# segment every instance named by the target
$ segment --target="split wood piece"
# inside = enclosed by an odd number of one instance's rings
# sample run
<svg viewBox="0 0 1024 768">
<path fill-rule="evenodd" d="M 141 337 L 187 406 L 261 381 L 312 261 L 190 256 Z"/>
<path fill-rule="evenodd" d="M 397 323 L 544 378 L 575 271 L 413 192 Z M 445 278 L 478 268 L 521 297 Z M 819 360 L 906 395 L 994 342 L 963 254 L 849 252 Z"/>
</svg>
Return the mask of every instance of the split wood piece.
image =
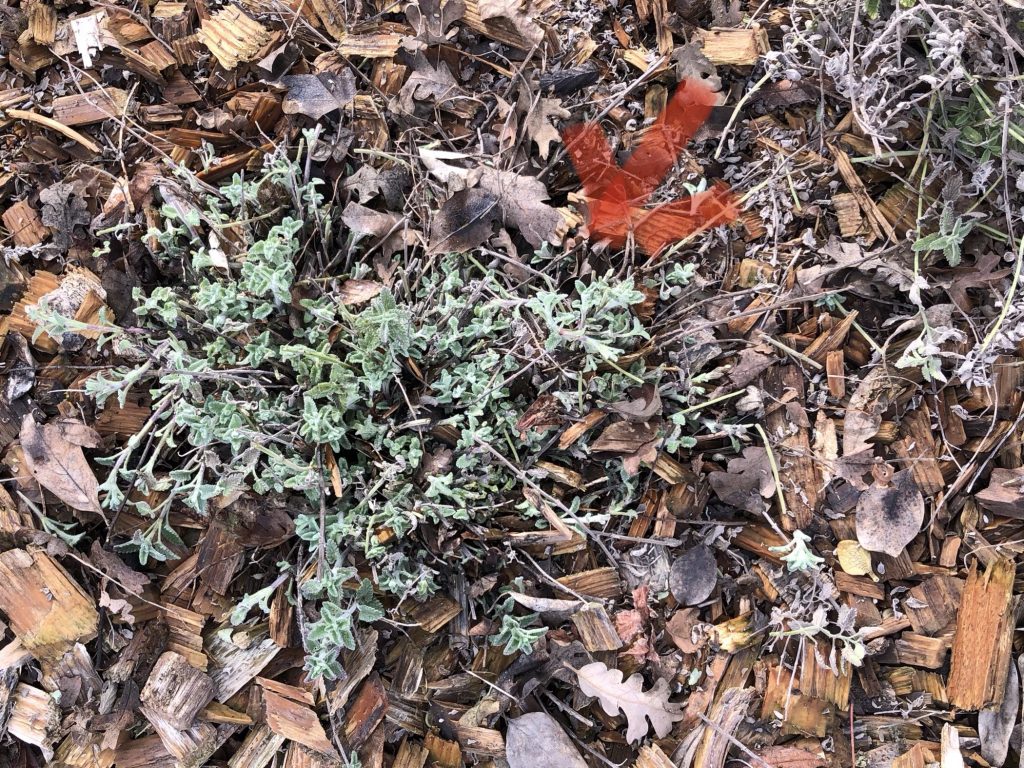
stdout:
<svg viewBox="0 0 1024 768">
<path fill-rule="evenodd" d="M 955 447 L 960 447 L 968 440 L 963 420 L 956 412 L 954 408 L 958 403 L 955 388 L 951 387 L 944 387 L 936 400 L 935 404 L 942 428 L 941 433 L 948 444 Z"/>
<path fill-rule="evenodd" d="M 767 32 L 760 26 L 748 29 L 715 27 L 710 30 L 696 30 L 697 38 L 701 41 L 703 54 L 713 65 L 754 66 L 770 48 Z"/>
<path fill-rule="evenodd" d="M 312 707 L 312 701 L 302 702 L 291 696 L 282 695 L 282 688 L 290 690 L 294 687 L 281 684 L 271 686 L 272 681 L 260 680 L 262 690 L 261 699 L 263 720 L 272 732 L 294 742 L 301 744 L 329 757 L 339 757 Z M 307 693 L 299 689 L 292 689 L 300 695 Z"/>
<path fill-rule="evenodd" d="M 804 645 L 800 675 L 801 693 L 835 704 L 842 711 L 847 711 L 849 707 L 852 676 L 852 665 L 845 662 L 837 666 L 840 674 L 836 674 L 828 666 L 821 663 L 818 659 L 828 659 L 834 651 L 825 643 L 806 641 Z"/>
<path fill-rule="evenodd" d="M 641 747 L 634 764 L 632 768 L 675 768 L 675 764 L 656 743 Z"/>
<path fill-rule="evenodd" d="M 207 656 L 203 651 L 203 639 L 201 634 L 206 620 L 206 616 L 179 606 L 163 601 L 163 619 L 168 628 L 168 640 L 167 649 L 175 652 L 185 657 L 191 665 L 202 671 L 207 671 L 209 662 Z"/>
<path fill-rule="evenodd" d="M 282 649 L 264 632 L 250 636 L 244 646 L 222 636 L 220 630 L 209 633 L 206 641 L 205 650 L 210 662 L 209 673 L 215 687 L 214 698 L 219 702 L 224 703 L 233 696 L 258 675 Z M 233 637 L 240 636 L 236 632 Z"/>
<path fill-rule="evenodd" d="M 192 33 L 189 7 L 187 2 L 174 2 L 167 0 L 159 0 L 150 11 L 150 20 L 155 34 L 161 39 L 168 42 L 185 37 Z"/>
<path fill-rule="evenodd" d="M 1012 355 L 1000 355 L 996 359 L 992 367 L 995 403 L 998 409 L 999 418 L 1014 419 L 1019 415 L 1024 395 L 1022 391 L 1024 384 L 1024 366 L 1020 357 Z"/>
<path fill-rule="evenodd" d="M 140 697 L 148 719 L 155 715 L 179 729 L 186 729 L 195 721 L 199 713 L 214 697 L 214 684 L 209 676 L 191 666 L 185 657 L 169 650 L 160 656 L 148 679 Z"/>
<path fill-rule="evenodd" d="M 342 33 L 337 44 L 336 52 L 345 57 L 357 57 L 387 61 L 392 59 L 398 54 L 402 41 L 408 36 L 398 32 L 379 32 L 360 34 Z"/>
<path fill-rule="evenodd" d="M 895 641 L 892 650 L 897 663 L 928 669 L 939 669 L 945 664 L 947 652 L 950 644 L 948 638 L 936 637 L 930 637 L 911 632 L 903 632 Z"/>
<path fill-rule="evenodd" d="M 310 0 L 310 5 L 329 35 L 337 41 L 341 41 L 346 36 L 346 24 L 347 14 L 344 4 L 338 0 Z"/>
<path fill-rule="evenodd" d="M 782 516 L 782 527 L 788 531 L 808 528 L 819 505 L 820 477 L 814 462 L 810 445 L 810 428 L 805 408 L 804 378 L 799 366 L 788 365 L 772 367 L 765 377 L 765 386 L 770 395 L 780 400 L 788 395 L 793 399 L 765 414 L 770 437 L 782 439 L 773 447 L 782 485 L 782 493 L 786 503 L 788 514 Z"/>
<path fill-rule="evenodd" d="M 845 344 L 850 331 L 858 316 L 858 312 L 854 310 L 850 312 L 841 320 L 815 338 L 803 351 L 804 355 L 819 363 L 825 363 L 828 355 L 834 352 L 841 351 Z"/>
<path fill-rule="evenodd" d="M 374 672 L 367 678 L 347 711 L 342 731 L 343 740 L 351 749 L 357 749 L 363 745 L 383 719 L 388 709 L 388 696 L 379 676 Z"/>
<path fill-rule="evenodd" d="M 30 5 L 28 11 L 28 31 L 36 43 L 46 46 L 53 44 L 56 38 L 57 20 L 57 14 L 53 7 L 42 2 L 35 2 Z"/>
<path fill-rule="evenodd" d="M 236 535 L 226 528 L 222 517 L 218 516 L 209 526 L 199 547 L 196 568 L 201 582 L 218 595 L 226 595 L 235 574 L 242 564 L 244 557 L 244 549 Z"/>
<path fill-rule="evenodd" d="M 221 66 L 228 70 L 232 70 L 240 64 L 254 60 L 261 50 L 271 39 L 271 33 L 260 23 L 252 19 L 236 7 L 226 7 L 209 18 L 202 20 L 199 38 L 209 49 Z"/>
<path fill-rule="evenodd" d="M 285 756 L 283 768 L 343 768 L 340 760 L 334 759 L 306 747 L 296 742 L 291 742 L 288 746 L 288 750 Z M 396 762 L 393 768 L 401 768 L 400 763 Z"/>
<path fill-rule="evenodd" d="M 904 608 L 916 633 L 924 635 L 934 635 L 942 631 L 954 621 L 962 598 L 964 581 L 950 576 L 938 575 L 923 582 L 909 591 L 909 600 L 904 602 Z"/>
<path fill-rule="evenodd" d="M 279 753 L 285 741 L 285 737 L 271 731 L 269 726 L 261 724 L 250 730 L 241 746 L 228 761 L 229 768 L 263 768 L 271 762 Z"/>
<path fill-rule="evenodd" d="M 952 705 L 964 710 L 977 710 L 998 706 L 1002 703 L 1010 658 L 1014 620 L 1012 606 L 1015 569 L 1012 560 L 998 558 L 981 574 L 975 561 L 971 565 L 957 619 L 947 691 Z"/>
<path fill-rule="evenodd" d="M 436 596 L 423 603 L 414 603 L 404 606 L 406 615 L 409 621 L 417 625 L 426 633 L 433 634 L 438 632 L 461 612 L 461 607 L 454 601 L 442 596 Z"/>
<path fill-rule="evenodd" d="M 402 742 L 399 748 L 394 762 L 392 768 L 424 768 L 429 754 L 428 750 L 421 744 L 406 737 Z"/>
<path fill-rule="evenodd" d="M 85 736 L 78 733 L 66 736 L 57 748 L 53 758 L 53 764 L 62 768 L 113 768 L 116 757 L 116 752 L 113 746 L 103 747 L 103 734 L 91 733 Z"/>
<path fill-rule="evenodd" d="M 49 47 L 28 41 L 21 41 L 20 46 L 9 50 L 8 60 L 12 68 L 34 83 L 37 81 L 39 71 L 48 67 L 58 60 Z M 6 115 L 14 119 L 19 119 L 8 110 Z"/>
<path fill-rule="evenodd" d="M 504 738 L 500 732 L 490 728 L 465 725 L 459 722 L 454 722 L 453 727 L 458 741 L 464 754 L 473 755 L 478 758 L 489 758 L 493 760 L 499 758 L 504 758 L 506 751 Z"/>
<path fill-rule="evenodd" d="M 55 699 L 43 690 L 21 683 L 13 691 L 11 711 L 7 723 L 7 734 L 25 743 L 39 747 L 48 760 L 53 756 L 52 746 L 59 732 L 61 720 L 60 710 Z"/>
<path fill-rule="evenodd" d="M 2 216 L 3 223 L 13 238 L 16 245 L 24 247 L 31 247 L 39 244 L 50 235 L 49 229 L 43 225 L 38 213 L 24 200 L 18 202 L 6 209 Z"/>
<path fill-rule="evenodd" d="M 922 743 L 917 743 L 909 750 L 898 757 L 892 762 L 892 768 L 926 768 L 926 766 L 936 762 L 934 753 Z"/>
<path fill-rule="evenodd" d="M 128 94 L 123 88 L 105 87 L 93 91 L 55 98 L 52 105 L 54 119 L 65 126 L 74 126 L 94 124 L 107 119 L 119 119 L 125 114 L 128 103 Z"/>
<path fill-rule="evenodd" d="M 861 211 L 855 195 L 851 193 L 838 193 L 832 196 L 832 202 L 835 209 L 841 236 L 845 238 L 853 238 L 867 233 Z"/>
<path fill-rule="evenodd" d="M 800 734 L 823 738 L 827 735 L 829 723 L 827 712 L 831 705 L 826 702 L 798 692 L 801 685 L 800 677 L 794 677 L 792 671 L 775 662 L 768 667 L 766 678 L 767 683 L 761 708 L 761 718 L 773 718 L 778 711 L 783 714 L 782 734 L 789 735 Z"/>
<path fill-rule="evenodd" d="M 915 692 L 925 692 L 932 696 L 934 701 L 944 704 L 948 704 L 946 687 L 941 674 L 907 666 L 889 667 L 883 678 L 892 686 L 894 694 L 898 696 L 907 696 Z"/>
<path fill-rule="evenodd" d="M 946 487 L 938 459 L 941 454 L 940 448 L 936 443 L 931 424 L 931 416 L 927 405 L 923 401 L 920 408 L 909 413 L 904 417 L 901 432 L 903 436 L 892 444 L 894 452 L 911 471 L 914 478 L 922 493 L 927 497 L 935 496 Z"/>
<path fill-rule="evenodd" d="M 1024 468 L 1012 469 L 1002 469 L 998 468 L 993 470 L 987 488 L 976 494 L 975 499 L 983 508 L 997 515 L 1018 519 L 1024 519 Z"/>
<path fill-rule="evenodd" d="M 243 712 L 240 712 L 216 701 L 213 701 L 205 706 L 199 716 L 202 721 L 218 724 L 228 724 L 240 726 L 247 726 L 251 725 L 255 722 L 254 718 Z"/>
<path fill-rule="evenodd" d="M 165 748 L 159 736 L 155 734 L 126 742 L 117 748 L 115 755 L 115 765 L 119 768 L 178 768 L 178 764 L 175 758 Z"/>
<path fill-rule="evenodd" d="M 13 549 L 0 554 L 0 609 L 8 618 L 12 630 L 26 649 L 46 668 L 57 664 L 76 642 L 86 642 L 96 636 L 99 618 L 92 599 L 72 578 L 61 565 L 44 552 Z"/>
<path fill-rule="evenodd" d="M 560 584 L 575 592 L 588 597 L 602 599 L 619 600 L 623 595 L 622 587 L 617 570 L 611 567 L 605 567 L 567 575 L 557 579 Z"/>
<path fill-rule="evenodd" d="M 705 722 L 704 736 L 696 752 L 694 765 L 704 768 L 722 768 L 728 753 L 733 746 L 733 738 L 737 729 L 747 716 L 747 711 L 757 692 L 752 688 L 733 688 L 726 691 L 719 701 L 715 703 Z"/>
<path fill-rule="evenodd" d="M 825 364 L 827 380 L 827 385 L 830 393 L 836 400 L 842 400 L 846 394 L 845 357 L 843 350 L 835 350 L 828 352 L 825 356 Z"/>
<path fill-rule="evenodd" d="M 598 604 L 589 604 L 570 617 L 585 648 L 590 652 L 619 650 L 623 645 L 614 625 L 604 608 Z"/>
<path fill-rule="evenodd" d="M 829 144 L 829 148 L 835 158 L 836 166 L 839 172 L 850 191 L 856 198 L 874 234 L 879 236 L 884 232 L 891 241 L 897 239 L 895 230 L 879 209 L 867 191 L 866 187 L 857 174 L 848 154 L 837 146 Z"/>
<path fill-rule="evenodd" d="M 433 767 L 440 768 L 461 768 L 465 763 L 458 743 L 444 739 L 432 732 L 424 737 L 424 744 L 427 750 Z"/>
</svg>

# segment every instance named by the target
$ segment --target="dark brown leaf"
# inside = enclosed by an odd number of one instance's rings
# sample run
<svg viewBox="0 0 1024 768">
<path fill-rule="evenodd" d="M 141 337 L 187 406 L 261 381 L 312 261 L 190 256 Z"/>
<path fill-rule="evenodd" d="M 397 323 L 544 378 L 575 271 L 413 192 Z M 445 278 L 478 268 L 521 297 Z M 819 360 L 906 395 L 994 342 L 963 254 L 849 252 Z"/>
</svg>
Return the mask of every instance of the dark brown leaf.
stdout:
<svg viewBox="0 0 1024 768">
<path fill-rule="evenodd" d="M 674 560 L 669 577 L 669 587 L 673 596 L 682 605 L 691 606 L 704 602 L 714 590 L 717 583 L 717 565 L 713 552 L 705 545 L 698 545 L 688 550 Z"/>
</svg>

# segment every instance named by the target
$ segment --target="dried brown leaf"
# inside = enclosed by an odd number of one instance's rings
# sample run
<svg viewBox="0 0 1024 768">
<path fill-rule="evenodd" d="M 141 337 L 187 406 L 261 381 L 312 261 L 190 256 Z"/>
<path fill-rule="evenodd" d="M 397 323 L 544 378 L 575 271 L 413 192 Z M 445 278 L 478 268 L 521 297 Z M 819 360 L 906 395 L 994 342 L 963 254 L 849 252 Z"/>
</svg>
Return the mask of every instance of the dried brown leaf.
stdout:
<svg viewBox="0 0 1024 768">
<path fill-rule="evenodd" d="M 645 737 L 649 731 L 648 720 L 659 738 L 663 738 L 671 731 L 673 723 L 684 717 L 678 706 L 668 702 L 669 689 L 666 681 L 660 678 L 649 691 L 643 692 L 643 677 L 637 673 L 625 680 L 620 670 L 610 668 L 602 662 L 594 662 L 577 670 L 580 687 L 585 695 L 597 697 L 606 715 L 615 716 L 621 711 L 627 718 L 627 741 L 635 742 Z"/>
<path fill-rule="evenodd" d="M 523 126 L 530 139 L 537 145 L 541 159 L 547 160 L 550 152 L 550 145 L 554 142 L 561 142 L 559 130 L 553 125 L 552 121 L 559 118 L 564 119 L 570 117 L 571 113 L 562 107 L 560 99 L 541 98 L 525 119 Z"/>
<path fill-rule="evenodd" d="M 98 482 L 82 450 L 82 445 L 93 446 L 98 444 L 98 435 L 83 423 L 68 419 L 64 419 L 40 426 L 29 413 L 23 419 L 20 432 L 20 439 L 27 467 L 35 480 L 69 506 L 80 511 L 101 512 L 98 493 Z"/>
<path fill-rule="evenodd" d="M 897 558 L 920 530 L 924 520 L 925 506 L 922 494 L 909 469 L 894 474 L 890 484 L 886 486 L 874 485 L 862 494 L 858 502 L 856 512 L 857 541 L 868 551 L 884 553 Z"/>
<path fill-rule="evenodd" d="M 715 492 L 724 503 L 759 515 L 764 510 L 765 504 L 764 499 L 772 496 L 775 492 L 775 485 L 767 453 L 764 448 L 753 446 L 744 449 L 742 456 L 728 461 L 727 472 L 711 472 L 708 477 L 709 482 Z"/>
</svg>

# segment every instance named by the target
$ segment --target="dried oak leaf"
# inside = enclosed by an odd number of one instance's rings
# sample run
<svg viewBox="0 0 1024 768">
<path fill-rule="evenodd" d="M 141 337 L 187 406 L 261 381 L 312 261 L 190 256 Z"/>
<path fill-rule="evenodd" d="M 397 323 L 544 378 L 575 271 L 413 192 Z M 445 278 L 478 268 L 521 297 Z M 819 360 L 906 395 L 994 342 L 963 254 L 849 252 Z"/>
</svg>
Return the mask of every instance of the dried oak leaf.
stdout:
<svg viewBox="0 0 1024 768">
<path fill-rule="evenodd" d="M 421 148 L 419 152 L 421 159 L 431 175 L 446 185 L 451 193 L 476 187 L 496 199 L 501 222 L 518 230 L 532 246 L 539 247 L 543 242 L 559 243 L 567 227 L 566 222 L 558 210 L 547 204 L 548 194 L 546 187 L 539 179 L 481 165 L 470 168 L 458 166 L 446 161 L 464 161 L 470 159 L 466 154 Z"/>
<path fill-rule="evenodd" d="M 406 6 L 405 11 L 407 20 L 416 30 L 416 39 L 427 45 L 434 45 L 445 44 L 449 42 L 446 31 L 450 26 L 464 16 L 466 9 L 463 0 L 448 0 L 442 4 L 441 0 L 418 0 Z"/>
<path fill-rule="evenodd" d="M 508 730 L 506 738 L 506 760 L 510 768 L 587 768 L 587 763 L 583 760 L 572 741 L 553 717 L 545 712 L 533 712 L 508 721 Z"/>
<path fill-rule="evenodd" d="M 436 103 L 445 98 L 459 93 L 460 89 L 447 65 L 440 61 L 435 69 L 422 53 L 417 53 L 412 60 L 413 71 L 402 87 L 395 102 L 398 111 L 408 115 L 415 114 L 417 101 L 428 101 Z"/>
<path fill-rule="evenodd" d="M 861 495 L 856 508 L 856 528 L 858 541 L 863 548 L 872 552 L 881 552 L 897 558 L 920 530 L 924 520 L 925 508 L 923 496 L 909 469 L 895 473 L 888 486 L 874 485 Z"/>
<path fill-rule="evenodd" d="M 30 413 L 21 420 L 20 441 L 28 470 L 39 484 L 53 493 L 67 505 L 80 511 L 101 512 L 98 491 L 98 482 L 83 452 L 82 447 L 98 447 L 99 435 L 84 423 L 69 419 L 62 419 L 42 425 L 38 424 Z"/>
<path fill-rule="evenodd" d="M 59 182 L 40 192 L 40 200 L 43 205 L 41 213 L 41 222 L 51 230 L 54 244 L 61 251 L 67 251 L 73 243 L 76 228 L 89 225 L 91 218 L 86 203 L 72 185 Z"/>
<path fill-rule="evenodd" d="M 597 697 L 603 710 L 610 716 L 616 716 L 621 711 L 627 718 L 627 742 L 637 742 L 649 733 L 648 720 L 659 738 L 664 738 L 671 731 L 673 723 L 681 719 L 683 715 L 678 706 L 668 702 L 669 689 L 666 681 L 660 678 L 649 691 L 643 692 L 643 677 L 636 673 L 624 681 L 620 670 L 610 668 L 602 662 L 594 662 L 577 670 L 580 687 L 584 695 Z"/>
<path fill-rule="evenodd" d="M 731 459 L 728 463 L 726 472 L 711 472 L 708 477 L 709 482 L 719 499 L 725 503 L 758 515 L 764 510 L 765 504 L 764 499 L 772 496 L 776 490 L 767 453 L 764 448 L 753 446 L 744 449 L 742 457 Z"/>
<path fill-rule="evenodd" d="M 286 114 L 300 114 L 317 120 L 335 110 L 343 108 L 352 102 L 356 94 L 354 77 L 351 71 L 345 70 L 340 73 L 326 72 L 285 76 L 279 81 L 289 90 L 282 103 L 282 111 Z"/>
<path fill-rule="evenodd" d="M 402 219 L 394 214 L 376 211 L 353 201 L 347 204 L 341 215 L 342 222 L 355 234 L 374 238 L 378 242 L 385 256 L 389 256 L 396 251 L 415 241 L 415 233 L 404 228 Z"/>
<path fill-rule="evenodd" d="M 541 159 L 547 160 L 550 152 L 550 146 L 552 142 L 561 142 L 559 130 L 553 126 L 552 121 L 559 118 L 564 119 L 570 117 L 571 113 L 562 106 L 561 101 L 557 99 L 541 98 L 534 108 L 530 110 L 523 124 L 524 129 L 532 141 L 537 145 Z"/>
<path fill-rule="evenodd" d="M 685 653 L 691 654 L 699 651 L 708 644 L 713 626 L 699 621 L 699 608 L 692 607 L 677 611 L 666 624 L 665 628 L 676 647 Z"/>
<path fill-rule="evenodd" d="M 711 595 L 717 583 L 717 567 L 713 552 L 705 545 L 698 545 L 686 551 L 673 562 L 669 577 L 669 587 L 673 596 L 682 605 L 690 606 L 702 603 Z"/>
</svg>

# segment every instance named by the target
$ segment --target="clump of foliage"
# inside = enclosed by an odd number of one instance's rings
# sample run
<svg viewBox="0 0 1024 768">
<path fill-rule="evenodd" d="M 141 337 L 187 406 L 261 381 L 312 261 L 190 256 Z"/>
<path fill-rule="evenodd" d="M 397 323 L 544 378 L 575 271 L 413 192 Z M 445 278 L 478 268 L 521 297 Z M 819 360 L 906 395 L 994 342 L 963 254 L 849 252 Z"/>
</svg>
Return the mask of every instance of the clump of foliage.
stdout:
<svg viewBox="0 0 1024 768">
<path fill-rule="evenodd" d="M 149 233 L 170 280 L 137 296 L 138 327 L 103 326 L 104 339 L 121 363 L 91 376 L 86 387 L 98 407 L 146 391 L 152 401 L 152 417 L 105 462 L 110 468 L 100 494 L 107 510 L 131 512 L 150 522 L 118 546 L 143 561 L 168 559 L 183 542 L 171 523 L 172 509 L 206 519 L 213 503 L 246 494 L 284 494 L 300 502 L 295 531 L 318 567 L 300 588 L 304 606 L 319 606 L 303 627 L 310 675 L 337 676 L 339 650 L 353 647 L 355 621 L 378 621 L 385 613 L 376 595 L 419 600 L 438 589 L 437 556 L 414 535 L 423 525 L 443 532 L 478 529 L 499 513 L 541 518 L 537 509 L 523 501 L 521 470 L 544 443 L 540 430 L 518 434 L 515 423 L 539 393 L 550 391 L 571 411 L 593 398 L 620 399 L 628 388 L 660 376 L 639 360 L 627 370 L 614 362 L 648 339 L 632 308 L 645 297 L 636 285 L 604 274 L 561 283 L 542 275 L 534 284 L 514 282 L 468 258 L 444 257 L 417 273 L 415 280 L 395 280 L 370 299 L 346 304 L 337 288 L 346 279 L 369 277 L 369 268 L 356 262 L 337 275 L 322 277 L 325 254 L 349 241 L 335 229 L 333 210 L 300 163 L 278 152 L 256 179 L 237 177 L 190 208 L 166 205 L 161 229 Z M 505 605 L 499 607 L 497 642 L 511 650 L 527 650 L 539 634 Z M 604 495 L 603 519 L 632 502 L 636 482 Z M 42 304 L 34 313 L 52 333 L 74 331 L 73 323 Z M 587 524 L 592 497 L 582 493 L 562 508 L 575 525 Z M 650 287 L 671 296 L 691 274 L 674 268 Z M 264 589 L 238 605 L 233 621 L 266 604 L 271 593 Z M 547 372 L 533 371 L 523 360 L 539 360 Z M 573 450 L 588 451 L 585 439 Z"/>
</svg>

